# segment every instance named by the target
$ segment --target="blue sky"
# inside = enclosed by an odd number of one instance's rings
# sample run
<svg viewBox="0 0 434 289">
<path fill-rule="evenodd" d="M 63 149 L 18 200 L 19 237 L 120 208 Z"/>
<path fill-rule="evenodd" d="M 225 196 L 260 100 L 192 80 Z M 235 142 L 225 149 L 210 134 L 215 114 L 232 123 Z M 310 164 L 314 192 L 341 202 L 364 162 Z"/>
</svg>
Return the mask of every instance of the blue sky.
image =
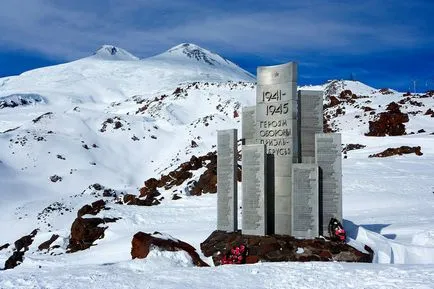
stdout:
<svg viewBox="0 0 434 289">
<path fill-rule="evenodd" d="M 171 1 L 149 0 L 28 0 L 24 1 L 2 0 L 0 12 L 0 76 L 17 74 L 32 68 L 60 63 L 88 56 L 103 44 L 112 44 L 123 48 L 140 57 L 148 57 L 162 52 L 182 42 L 194 43 L 228 58 L 254 74 L 258 65 L 272 65 L 293 60 L 299 63 L 299 83 L 304 84 L 318 84 L 333 78 L 349 78 L 352 74 L 356 79 L 377 87 L 390 87 L 408 91 L 412 80 L 417 80 L 418 90 L 434 89 L 434 0 L 378 0 L 352 1 L 334 0 L 274 1 L 247 0 L 215 1 L 183 0 Z"/>
</svg>

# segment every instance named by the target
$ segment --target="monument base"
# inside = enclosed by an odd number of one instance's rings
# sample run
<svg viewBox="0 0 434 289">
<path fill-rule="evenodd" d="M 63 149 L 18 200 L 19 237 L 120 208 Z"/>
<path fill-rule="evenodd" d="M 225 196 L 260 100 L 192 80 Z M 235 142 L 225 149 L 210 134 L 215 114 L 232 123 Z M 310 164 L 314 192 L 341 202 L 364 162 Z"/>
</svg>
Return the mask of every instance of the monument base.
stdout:
<svg viewBox="0 0 434 289">
<path fill-rule="evenodd" d="M 201 245 L 201 250 L 206 257 L 212 256 L 215 265 L 230 264 L 249 264 L 259 262 L 306 261 L 331 261 L 354 262 L 372 263 L 373 257 L 373 251 L 367 246 L 365 246 L 366 253 L 361 252 L 345 243 L 328 241 L 322 238 L 310 239 L 297 239 L 291 236 L 283 235 L 273 235 L 263 236 L 243 235 L 240 231 L 227 233 L 222 231 L 214 231 Z"/>
</svg>

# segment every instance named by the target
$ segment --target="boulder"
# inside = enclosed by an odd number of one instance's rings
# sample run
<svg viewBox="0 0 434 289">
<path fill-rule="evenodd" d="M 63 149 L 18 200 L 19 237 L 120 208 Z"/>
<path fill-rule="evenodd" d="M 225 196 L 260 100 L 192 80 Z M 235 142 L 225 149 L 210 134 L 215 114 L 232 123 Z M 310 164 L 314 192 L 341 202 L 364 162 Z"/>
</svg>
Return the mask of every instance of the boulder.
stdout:
<svg viewBox="0 0 434 289">
<path fill-rule="evenodd" d="M 134 236 L 132 240 L 132 246 L 131 253 L 132 259 L 138 258 L 141 259 L 146 258 L 149 253 L 151 249 L 156 247 L 162 251 L 184 251 L 191 257 L 193 264 L 199 267 L 205 267 L 210 266 L 201 259 L 194 248 L 187 243 L 170 237 L 164 236 L 156 231 L 153 235 L 142 232 L 137 232 Z"/>
<path fill-rule="evenodd" d="M 16 241 L 14 242 L 15 248 L 17 251 L 21 251 L 23 248 L 25 252 L 26 251 L 27 251 L 29 246 L 33 243 L 33 240 L 35 236 L 37 233 L 38 229 L 35 229 L 28 235 L 22 237 Z"/>
<path fill-rule="evenodd" d="M 330 241 L 322 238 L 310 239 L 298 239 L 291 236 L 281 235 L 254 236 L 241 234 L 241 231 L 235 232 L 214 231 L 201 245 L 201 250 L 206 257 L 212 256 L 215 265 L 227 264 L 226 260 L 233 258 L 233 256 L 240 252 L 240 248 L 246 248 L 245 255 L 241 255 L 241 263 L 271 262 L 292 261 L 332 261 L 355 262 L 372 262 L 373 256 L 373 252 L 369 247 L 365 247 L 366 253 L 361 252 L 345 243 Z"/>
<path fill-rule="evenodd" d="M 421 151 L 421 147 L 420 146 L 414 147 L 404 146 L 400 146 L 402 147 L 394 148 L 389 148 L 382 152 L 375 154 L 369 155 L 369 158 L 376 157 L 388 157 L 392 156 L 397 155 L 409 154 L 414 153 L 418 156 L 424 155 L 423 154 Z"/>
<path fill-rule="evenodd" d="M 154 197 L 159 196 L 158 190 L 157 192 L 158 194 L 148 195 L 147 195 L 145 199 L 142 199 L 135 196 L 136 195 L 128 194 L 124 195 L 123 200 L 124 204 L 128 205 L 147 206 L 157 205 L 161 203 Z"/>
<path fill-rule="evenodd" d="M 349 151 L 355 150 L 362 149 L 366 147 L 366 145 L 358 144 L 348 144 L 343 148 L 342 152 L 345 153 Z"/>
<path fill-rule="evenodd" d="M 53 234 L 50 239 L 42 243 L 38 246 L 38 250 L 42 251 L 43 250 L 49 250 L 50 247 L 52 243 L 58 239 L 59 235 L 55 234 Z"/>
<path fill-rule="evenodd" d="M 374 121 L 369 121 L 369 132 L 364 134 L 367 136 L 387 136 L 385 135 L 393 136 L 406 135 L 405 127 L 404 123 L 408 122 L 409 120 L 408 114 L 400 112 L 400 105 L 392 101 L 387 107 L 387 111 L 381 113 L 376 116 Z"/>
<path fill-rule="evenodd" d="M 431 108 L 427 110 L 424 114 L 424 115 L 428 115 L 432 117 L 434 117 L 434 110 L 432 110 Z"/>
<path fill-rule="evenodd" d="M 192 195 L 200 195 L 204 193 L 216 193 L 217 171 L 217 159 L 216 152 L 211 152 L 209 153 L 198 157 L 194 156 L 187 162 L 182 163 L 179 167 L 165 175 L 161 175 L 160 179 L 151 178 L 144 182 L 144 186 L 140 190 L 140 197 L 153 198 L 159 195 L 157 188 L 162 188 L 163 186 L 165 190 L 169 190 L 175 186 L 179 186 L 193 177 L 193 171 L 206 167 L 205 172 L 200 176 L 198 181 L 191 182 L 191 186 L 189 186 L 191 196 Z"/>
<path fill-rule="evenodd" d="M 29 248 L 29 247 L 33 242 L 34 238 L 36 235 L 39 229 L 35 229 L 28 235 L 22 237 L 14 242 L 15 249 L 13 253 L 6 261 L 4 267 L 5 270 L 14 268 L 23 262 L 25 253 Z M 7 248 L 10 244 L 6 244 L 1 247 Z"/>
<path fill-rule="evenodd" d="M 93 215 L 97 215 L 101 210 L 106 209 L 105 204 L 106 204 L 104 200 L 100 199 L 100 200 L 94 202 L 90 205 L 86 205 L 79 209 L 77 213 L 77 217 L 81 217 L 87 214 Z"/>
<path fill-rule="evenodd" d="M 84 250 L 92 246 L 93 242 L 104 237 L 104 232 L 107 228 L 107 226 L 100 226 L 101 224 L 105 224 L 119 220 L 116 218 L 85 218 L 77 217 L 71 227 L 71 233 L 67 253 L 72 253 L 77 251 Z"/>
<path fill-rule="evenodd" d="M 14 268 L 23 262 L 25 252 L 17 251 L 15 251 L 6 261 L 4 266 L 4 270 L 12 269 Z"/>
<path fill-rule="evenodd" d="M 10 245 L 11 244 L 7 243 L 1 246 L 0 247 L 0 251 L 4 249 L 7 249 Z"/>
</svg>

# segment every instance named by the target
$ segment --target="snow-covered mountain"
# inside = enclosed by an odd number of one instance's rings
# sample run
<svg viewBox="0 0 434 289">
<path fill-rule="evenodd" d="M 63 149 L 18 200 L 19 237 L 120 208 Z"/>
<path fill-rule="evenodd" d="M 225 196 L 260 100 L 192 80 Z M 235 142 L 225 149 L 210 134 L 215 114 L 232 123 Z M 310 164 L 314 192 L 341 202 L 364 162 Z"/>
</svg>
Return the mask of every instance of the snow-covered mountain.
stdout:
<svg viewBox="0 0 434 289">
<path fill-rule="evenodd" d="M 17 76 L 0 78 L 0 98 L 5 98 L 18 93 L 34 94 L 46 99 L 54 104 L 89 103 L 107 103 L 123 100 L 136 95 L 148 95 L 157 94 L 161 91 L 171 89 L 178 84 L 182 83 L 203 81 L 213 82 L 240 81 L 253 81 L 254 77 L 249 73 L 231 62 L 219 56 L 193 44 L 182 44 L 156 56 L 141 60 L 121 48 L 105 45 L 92 56 L 68 63 L 32 70 Z"/>
<path fill-rule="evenodd" d="M 116 47 L 111 45 L 104 45 L 96 51 L 92 57 L 97 59 L 104 60 L 119 60 L 126 61 L 130 60 L 132 61 L 136 60 L 140 59 L 127 51 L 121 48 Z"/>
<path fill-rule="evenodd" d="M 0 78 L 0 208 L 2 216 L 0 224 L 0 244 L 11 243 L 35 229 L 39 230 L 21 265 L 12 270 L 0 272 L 0 288 L 23 288 L 30 284 L 50 284 L 57 288 L 83 284 L 83 271 L 91 271 L 98 287 L 109 279 L 111 273 L 116 272 L 125 280 L 137 279 L 135 274 L 150 276 L 162 272 L 167 279 L 163 287 L 188 287 L 190 281 L 184 276 L 196 276 L 195 287 L 220 287 L 218 281 L 208 285 L 207 277 L 217 273 L 243 287 L 276 287 L 277 281 L 272 271 L 299 270 L 299 281 L 310 278 L 312 271 L 323 272 L 314 279 L 322 284 L 329 272 L 338 270 L 343 273 L 331 279 L 333 284 L 358 284 L 353 281 L 367 279 L 374 285 L 395 285 L 393 276 L 404 274 L 406 283 L 419 285 L 434 279 L 434 265 L 425 266 L 423 272 L 416 267 L 344 265 L 314 263 L 308 268 L 301 264 L 261 264 L 253 267 L 235 268 L 228 266 L 202 271 L 190 266 L 185 256 L 155 252 L 148 261 L 130 261 L 131 238 L 138 231 L 167 233 L 190 243 L 199 251 L 199 244 L 216 228 L 216 194 L 191 195 L 191 188 L 205 173 L 205 166 L 185 173 L 180 165 L 195 156 L 203 156 L 215 150 L 217 129 L 240 128 L 242 106 L 255 104 L 255 78 L 237 65 L 194 44 L 181 44 L 157 56 L 141 59 L 118 47 L 105 45 L 93 55 L 73 62 L 29 71 L 17 76 Z M 300 88 L 325 90 L 325 128 L 343 133 L 343 143 L 346 147 L 343 162 L 344 216 L 350 242 L 356 245 L 362 243 L 372 246 L 376 253 L 376 263 L 434 263 L 434 166 L 434 111 L 434 94 L 409 95 L 386 89 L 376 89 L 355 81 L 332 81 L 325 84 Z M 96 241 L 94 246 L 81 252 L 65 254 L 71 231 L 71 226 L 80 208 L 102 198 L 107 201 L 108 210 L 101 211 L 97 217 L 122 218 L 107 225 L 104 238 Z M 126 206 L 118 203 L 121 194 L 138 195 L 144 181 L 153 178 L 161 182 L 162 175 L 180 182 L 168 182 L 158 189 L 158 206 Z M 370 122 L 377 122 L 383 113 L 390 113 L 392 101 L 398 105 L 400 113 L 408 115 L 404 135 L 390 136 L 390 122 L 380 126 L 387 132 L 385 137 L 365 136 L 371 131 Z M 420 147 L 423 156 L 412 154 L 379 159 L 368 156 L 401 146 Z M 38 245 L 50 238 L 53 233 L 60 236 L 54 244 L 59 246 L 49 252 L 38 250 Z M 11 246 L 0 251 L 0 267 L 13 251 Z M 70 278 L 56 277 L 53 267 L 68 270 Z M 143 283 L 124 284 L 113 278 L 114 288 L 134 287 Z M 161 287 L 158 280 L 143 279 L 155 287 Z M 383 277 L 382 283 L 375 278 L 380 271 Z M 33 272 L 42 266 L 39 275 L 34 276 Z M 247 280 L 246 274 L 260 277 Z M 23 280 L 19 274 L 33 276 Z M 361 271 L 371 274 L 368 278 Z"/>
</svg>

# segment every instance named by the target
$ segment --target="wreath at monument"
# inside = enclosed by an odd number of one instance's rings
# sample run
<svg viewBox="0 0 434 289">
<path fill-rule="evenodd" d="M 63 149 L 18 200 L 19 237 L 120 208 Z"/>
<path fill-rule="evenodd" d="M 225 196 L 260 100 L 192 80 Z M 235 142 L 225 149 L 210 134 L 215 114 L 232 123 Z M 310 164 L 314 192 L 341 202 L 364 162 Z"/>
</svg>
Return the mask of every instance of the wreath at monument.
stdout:
<svg viewBox="0 0 434 289">
<path fill-rule="evenodd" d="M 241 245 L 236 245 L 229 250 L 221 259 L 221 265 L 230 264 L 245 264 L 247 253 L 247 247 L 243 244 L 239 244 Z"/>
</svg>

